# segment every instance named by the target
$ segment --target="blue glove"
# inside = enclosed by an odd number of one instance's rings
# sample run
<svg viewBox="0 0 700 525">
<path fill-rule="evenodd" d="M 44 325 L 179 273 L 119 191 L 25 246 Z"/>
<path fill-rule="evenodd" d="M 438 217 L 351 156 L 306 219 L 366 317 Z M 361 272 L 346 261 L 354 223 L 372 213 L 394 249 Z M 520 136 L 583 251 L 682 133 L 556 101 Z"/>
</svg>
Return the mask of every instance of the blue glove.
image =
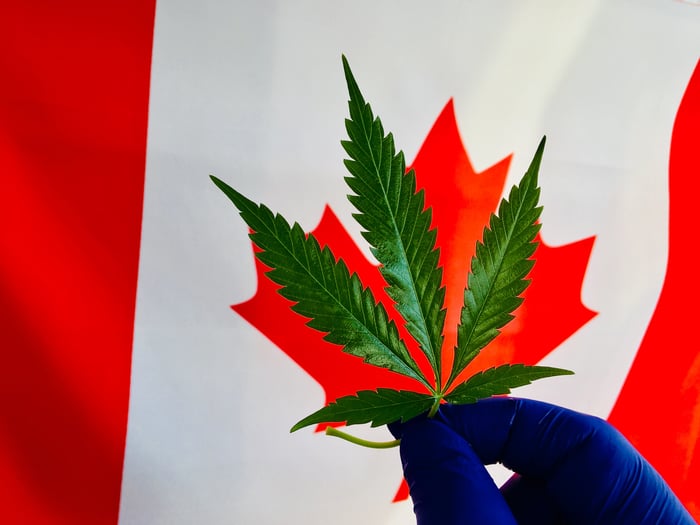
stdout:
<svg viewBox="0 0 700 525">
<path fill-rule="evenodd" d="M 600 524 L 633 525 L 659 524 L 688 525 L 696 523 L 663 480 L 619 432 L 602 419 L 536 401 L 508 398 L 491 398 L 468 406 L 443 405 L 434 419 L 417 418 L 406 423 L 390 425 L 390 429 L 401 442 L 401 459 L 419 525 L 455 525 Z M 501 462 L 516 473 L 499 491 L 483 465 Z"/>
</svg>

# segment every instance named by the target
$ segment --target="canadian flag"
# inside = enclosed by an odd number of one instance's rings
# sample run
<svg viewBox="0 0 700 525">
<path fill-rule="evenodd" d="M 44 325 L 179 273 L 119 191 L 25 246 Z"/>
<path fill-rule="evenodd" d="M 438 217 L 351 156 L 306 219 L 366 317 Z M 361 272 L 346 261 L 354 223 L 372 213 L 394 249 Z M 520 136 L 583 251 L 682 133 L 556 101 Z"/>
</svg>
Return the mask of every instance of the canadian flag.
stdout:
<svg viewBox="0 0 700 525">
<path fill-rule="evenodd" d="M 524 171 L 542 134 L 549 136 L 541 170 L 543 243 L 552 249 L 581 246 L 577 264 L 547 265 L 549 279 L 576 283 L 577 324 L 564 333 L 540 315 L 537 325 L 548 348 L 537 361 L 574 370 L 575 376 L 545 380 L 516 392 L 608 418 L 632 441 L 666 479 L 696 519 L 700 519 L 700 349 L 695 332 L 700 283 L 697 271 L 697 196 L 700 192 L 700 8 L 696 2 L 451 2 L 266 2 L 74 1 L 16 2 L 1 7 L 0 37 L 0 522 L 15 524 L 133 524 L 328 523 L 412 523 L 411 503 L 396 493 L 401 474 L 397 451 L 367 451 L 307 430 L 288 435 L 292 424 L 325 403 L 330 388 L 288 344 L 266 303 L 253 301 L 262 287 L 245 225 L 207 177 L 212 173 L 312 231 L 332 209 L 334 224 L 359 248 L 358 265 L 372 262 L 345 196 L 342 140 L 347 99 L 339 56 L 347 54 L 364 93 L 411 162 L 439 158 L 447 141 L 429 141 L 450 121 L 462 164 L 483 181 L 498 171 L 499 184 L 508 188 Z M 436 209 L 451 198 L 440 181 L 433 181 Z M 469 190 L 477 201 L 484 187 L 476 182 Z M 385 429 L 366 429 L 368 436 L 389 435 Z"/>
</svg>

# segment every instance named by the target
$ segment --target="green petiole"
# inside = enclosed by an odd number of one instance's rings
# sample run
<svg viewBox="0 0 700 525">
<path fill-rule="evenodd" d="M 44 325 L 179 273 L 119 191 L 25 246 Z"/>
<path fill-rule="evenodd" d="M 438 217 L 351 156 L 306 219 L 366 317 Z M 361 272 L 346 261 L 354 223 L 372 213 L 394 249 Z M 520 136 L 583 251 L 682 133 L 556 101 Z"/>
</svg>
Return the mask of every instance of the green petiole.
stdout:
<svg viewBox="0 0 700 525">
<path fill-rule="evenodd" d="M 433 418 L 439 409 L 442 397 L 437 397 L 436 399 L 435 397 L 435 401 L 431 407 L 427 415 L 428 418 Z"/>
<path fill-rule="evenodd" d="M 391 448 L 399 446 L 401 440 L 395 440 L 384 442 L 379 442 L 367 440 L 354 436 L 331 427 L 327 427 L 325 431 L 325 435 L 337 437 L 358 445 L 370 448 L 380 449 Z"/>
</svg>

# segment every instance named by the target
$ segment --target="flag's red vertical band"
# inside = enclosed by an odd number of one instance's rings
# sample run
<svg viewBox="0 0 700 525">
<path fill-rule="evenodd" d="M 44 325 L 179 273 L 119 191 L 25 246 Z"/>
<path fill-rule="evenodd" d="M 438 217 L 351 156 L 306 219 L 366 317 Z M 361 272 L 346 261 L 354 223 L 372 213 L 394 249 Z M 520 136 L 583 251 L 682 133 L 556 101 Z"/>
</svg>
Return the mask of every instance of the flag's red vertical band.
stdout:
<svg viewBox="0 0 700 525">
<path fill-rule="evenodd" d="M 117 523 L 127 420 L 133 328 L 144 182 L 150 68 L 155 0 L 85 1 L 62 2 L 5 2 L 0 17 L 0 364 L 0 523 L 93 525 Z"/>
<path fill-rule="evenodd" d="M 697 305 L 700 289 L 697 273 L 698 234 L 697 199 L 700 188 L 700 67 L 699 61 L 684 95 L 677 114 L 672 134 L 669 169 L 670 214 L 669 219 L 669 253 L 666 277 L 657 306 L 630 372 L 609 419 L 619 428 L 662 474 L 696 519 L 700 519 L 700 401 L 700 344 L 695 333 L 697 322 Z"/>
</svg>

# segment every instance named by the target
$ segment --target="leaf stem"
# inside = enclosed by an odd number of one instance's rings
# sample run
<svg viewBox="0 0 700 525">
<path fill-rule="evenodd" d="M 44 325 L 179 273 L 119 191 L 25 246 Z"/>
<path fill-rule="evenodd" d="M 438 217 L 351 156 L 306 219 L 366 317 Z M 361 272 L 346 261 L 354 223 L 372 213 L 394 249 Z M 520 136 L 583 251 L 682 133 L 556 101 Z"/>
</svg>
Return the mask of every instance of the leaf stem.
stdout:
<svg viewBox="0 0 700 525">
<path fill-rule="evenodd" d="M 440 406 L 440 404 L 442 397 L 437 397 L 434 402 L 429 411 L 427 417 L 429 418 L 433 418 L 437 412 Z"/>
<path fill-rule="evenodd" d="M 325 431 L 325 435 L 337 437 L 358 445 L 370 448 L 380 449 L 397 447 L 400 443 L 400 440 L 394 440 L 386 442 L 379 442 L 366 440 L 349 434 L 332 427 L 327 427 Z"/>
</svg>

